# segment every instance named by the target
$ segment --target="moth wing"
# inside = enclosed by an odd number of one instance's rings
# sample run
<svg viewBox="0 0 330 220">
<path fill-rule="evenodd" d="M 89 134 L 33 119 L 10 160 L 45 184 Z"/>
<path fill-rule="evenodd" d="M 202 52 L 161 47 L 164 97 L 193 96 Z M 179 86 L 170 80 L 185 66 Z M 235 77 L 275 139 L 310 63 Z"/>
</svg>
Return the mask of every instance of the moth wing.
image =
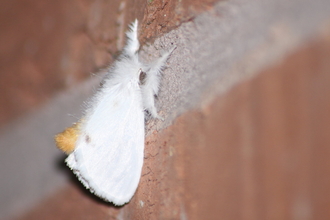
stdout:
<svg viewBox="0 0 330 220">
<path fill-rule="evenodd" d="M 70 154 L 66 161 L 68 165 L 78 177 L 82 183 L 94 193 L 99 196 L 117 205 L 121 205 L 128 202 L 134 194 L 138 185 L 140 178 L 143 164 L 144 150 L 144 115 L 141 94 L 137 84 L 129 87 L 116 86 L 104 92 L 104 94 L 97 97 L 98 99 L 94 107 L 84 123 L 74 152 Z"/>
</svg>

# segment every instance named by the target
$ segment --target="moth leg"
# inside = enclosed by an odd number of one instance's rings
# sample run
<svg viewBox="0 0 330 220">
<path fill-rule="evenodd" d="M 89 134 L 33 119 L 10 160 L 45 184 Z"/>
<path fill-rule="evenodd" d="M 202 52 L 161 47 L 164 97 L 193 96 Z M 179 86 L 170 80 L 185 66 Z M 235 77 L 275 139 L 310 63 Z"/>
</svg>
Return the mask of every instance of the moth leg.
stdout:
<svg viewBox="0 0 330 220">
<path fill-rule="evenodd" d="M 142 91 L 143 100 L 144 108 L 150 113 L 152 117 L 164 120 L 157 114 L 157 110 L 155 106 L 155 97 L 158 93 L 159 91 L 160 77 L 161 73 L 165 66 L 166 61 L 175 48 L 175 47 L 162 54 L 163 55 L 152 63 L 147 65 L 146 64 L 145 70 L 146 76 L 143 84 L 141 89 Z"/>
<path fill-rule="evenodd" d="M 129 28 L 131 30 L 126 31 L 127 41 L 126 45 L 123 50 L 124 54 L 131 56 L 135 55 L 137 52 L 140 46 L 138 39 L 138 32 L 137 34 L 138 28 L 138 22 L 137 18 L 134 22 L 132 22 Z"/>
</svg>

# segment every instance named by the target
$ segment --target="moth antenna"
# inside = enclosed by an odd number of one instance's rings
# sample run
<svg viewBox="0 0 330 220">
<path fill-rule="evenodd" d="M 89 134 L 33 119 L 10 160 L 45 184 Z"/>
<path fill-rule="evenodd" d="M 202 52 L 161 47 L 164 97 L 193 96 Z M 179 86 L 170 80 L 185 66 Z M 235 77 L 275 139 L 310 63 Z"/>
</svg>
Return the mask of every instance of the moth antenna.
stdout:
<svg viewBox="0 0 330 220">
<path fill-rule="evenodd" d="M 126 33 L 127 38 L 127 42 L 125 48 L 124 46 L 123 53 L 131 56 L 135 55 L 138 50 L 139 50 L 140 44 L 139 45 L 137 30 L 138 32 L 138 23 L 137 18 L 134 22 L 133 21 L 129 27 L 129 29 Z"/>
</svg>

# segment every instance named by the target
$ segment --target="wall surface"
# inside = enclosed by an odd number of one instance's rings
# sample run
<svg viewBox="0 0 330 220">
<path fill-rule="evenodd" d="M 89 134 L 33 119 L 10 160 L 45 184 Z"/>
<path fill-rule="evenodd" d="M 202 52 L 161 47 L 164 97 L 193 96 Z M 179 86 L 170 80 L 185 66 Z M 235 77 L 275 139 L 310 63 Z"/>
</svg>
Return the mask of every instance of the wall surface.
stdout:
<svg viewBox="0 0 330 220">
<path fill-rule="evenodd" d="M 1 110 L 0 150 L 0 218 L 17 219 L 244 219 L 330 219 L 330 164 L 328 159 L 330 155 L 330 115 L 330 3 L 324 0 L 268 1 L 144 1 L 60 1 L 55 5 L 50 1 L 39 3 L 31 0 L 22 5 L 17 1 L 3 1 L 0 16 L 2 23 L 0 71 Z M 144 165 L 138 189 L 131 202 L 121 207 L 116 207 L 97 198 L 86 191 L 63 163 L 64 155 L 56 149 L 52 137 L 82 116 L 80 110 L 84 100 L 91 95 L 101 79 L 102 73 L 89 79 L 90 72 L 102 68 L 115 59 L 125 42 L 124 33 L 128 23 L 136 17 L 140 20 L 139 35 L 143 46 L 141 52 L 145 60 L 151 60 L 173 45 L 177 47 L 168 61 L 157 102 L 160 114 L 165 120 L 148 120 Z"/>
</svg>

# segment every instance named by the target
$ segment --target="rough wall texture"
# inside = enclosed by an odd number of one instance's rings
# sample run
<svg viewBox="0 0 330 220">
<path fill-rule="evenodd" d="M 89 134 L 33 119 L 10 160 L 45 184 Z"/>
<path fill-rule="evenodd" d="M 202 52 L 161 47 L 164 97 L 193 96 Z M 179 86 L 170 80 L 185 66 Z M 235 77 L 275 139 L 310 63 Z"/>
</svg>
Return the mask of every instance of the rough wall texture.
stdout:
<svg viewBox="0 0 330 220">
<path fill-rule="evenodd" d="M 330 165 L 328 161 L 330 140 L 327 134 L 330 129 L 329 112 L 330 41 L 329 16 L 330 4 L 326 1 L 257 1 L 253 2 L 241 0 L 222 2 L 216 4 L 212 1 L 153 1 L 64 1 L 59 3 L 27 1 L 25 8 L 17 1 L 2 1 L 8 7 L 1 7 L 1 20 L 29 12 L 21 19 L 6 22 L 1 53 L 1 83 L 3 122 L 43 102 L 60 90 L 76 85 L 97 67 L 101 67 L 116 56 L 117 51 L 124 43 L 124 31 L 128 22 L 136 17 L 141 21 L 140 38 L 143 42 L 154 42 L 155 46 L 144 47 L 145 59 L 150 58 L 173 43 L 178 47 L 169 61 L 169 68 L 165 71 L 158 105 L 166 121 L 149 121 L 147 125 L 148 135 L 146 139 L 145 162 L 139 187 L 131 202 L 123 207 L 115 207 L 99 200 L 83 189 L 74 177 L 69 180 L 62 176 L 71 177 L 62 166 L 63 159 L 52 142 L 52 135 L 69 125 L 75 118 L 62 117 L 68 113 L 75 113 L 85 96 L 89 96 L 92 85 L 87 83 L 88 89 L 75 89 L 36 111 L 26 119 L 20 119 L 0 130 L 0 165 L 1 184 L 0 217 L 14 213 L 20 215 L 19 219 L 239 219 L 330 219 L 329 204 Z M 33 28 L 27 28 L 25 23 L 38 24 Z M 173 30 L 159 38 L 154 38 L 169 30 Z M 17 76 L 23 80 L 17 81 Z"/>
</svg>

